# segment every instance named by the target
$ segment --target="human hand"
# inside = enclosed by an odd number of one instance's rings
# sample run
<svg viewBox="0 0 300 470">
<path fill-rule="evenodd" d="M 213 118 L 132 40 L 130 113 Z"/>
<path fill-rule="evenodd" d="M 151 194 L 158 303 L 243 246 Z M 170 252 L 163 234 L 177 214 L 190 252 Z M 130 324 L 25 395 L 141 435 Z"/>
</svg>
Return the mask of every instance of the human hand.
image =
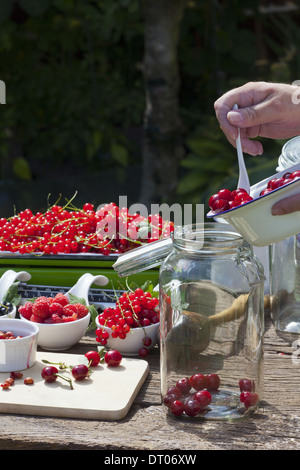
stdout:
<svg viewBox="0 0 300 470">
<path fill-rule="evenodd" d="M 283 199 L 274 204 L 271 211 L 274 216 L 289 214 L 298 211 L 300 211 L 300 195 L 298 194 L 291 196 Z"/>
<path fill-rule="evenodd" d="M 287 139 L 300 134 L 300 108 L 298 96 L 300 89 L 297 85 L 292 85 L 262 82 L 250 82 L 242 86 L 234 89 L 226 93 L 216 101 L 214 106 L 217 118 L 224 133 L 231 144 L 235 146 L 235 141 L 238 135 L 238 127 L 240 128 L 241 140 L 243 151 L 251 155 L 261 155 L 263 152 L 263 146 L 258 140 L 251 140 L 257 136 L 278 139 Z M 238 104 L 238 109 L 232 111 L 234 104 Z"/>
</svg>

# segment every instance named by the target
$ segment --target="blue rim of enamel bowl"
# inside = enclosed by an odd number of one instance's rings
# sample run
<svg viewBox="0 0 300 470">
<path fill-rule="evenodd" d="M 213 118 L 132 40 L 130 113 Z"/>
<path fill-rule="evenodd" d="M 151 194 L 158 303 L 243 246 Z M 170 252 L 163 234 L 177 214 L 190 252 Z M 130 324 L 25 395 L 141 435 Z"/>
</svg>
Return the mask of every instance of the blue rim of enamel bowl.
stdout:
<svg viewBox="0 0 300 470">
<path fill-rule="evenodd" d="M 298 177 L 292 181 L 288 183 L 273 190 L 266 194 L 257 196 L 257 197 L 243 204 L 227 210 L 225 211 L 219 212 L 209 211 L 205 216 L 209 218 L 218 217 L 225 214 L 231 213 L 234 211 L 241 209 L 246 206 L 253 203 L 260 201 L 260 200 L 269 196 L 283 189 L 285 189 L 298 182 L 300 182 L 300 177 Z M 270 180 L 275 178 L 274 177 L 270 179 Z"/>
</svg>

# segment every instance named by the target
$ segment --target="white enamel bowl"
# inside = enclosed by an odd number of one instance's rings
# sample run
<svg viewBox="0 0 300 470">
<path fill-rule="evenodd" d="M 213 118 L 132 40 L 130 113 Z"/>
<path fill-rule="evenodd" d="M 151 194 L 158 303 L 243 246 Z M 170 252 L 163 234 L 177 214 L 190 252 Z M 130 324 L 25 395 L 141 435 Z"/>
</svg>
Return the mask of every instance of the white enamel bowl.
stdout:
<svg viewBox="0 0 300 470">
<path fill-rule="evenodd" d="M 300 198 L 300 179 L 297 179 L 287 185 L 274 190 L 266 195 L 260 196 L 261 191 L 266 188 L 269 181 L 275 178 L 279 178 L 288 172 L 292 172 L 296 170 L 300 170 L 300 164 L 296 164 L 288 169 L 277 173 L 250 187 L 250 194 L 254 199 L 251 201 L 235 208 L 218 214 L 211 211 L 207 214 L 207 218 L 215 218 L 225 221 L 235 228 L 242 236 L 246 240 L 253 246 L 266 246 L 272 244 L 296 234 L 300 232 L 300 211 L 280 216 L 273 216 L 271 212 L 272 206 L 277 202 L 288 197 L 299 194 Z"/>
<path fill-rule="evenodd" d="M 65 323 L 50 324 L 40 323 L 36 323 L 39 329 L 38 346 L 46 350 L 53 351 L 60 351 L 68 349 L 77 343 L 85 334 L 90 322 L 90 312 L 84 317 L 77 320 Z M 83 275 L 66 295 L 70 294 L 70 293 L 84 299 L 87 305 L 89 305 L 88 300 L 88 293 L 90 286 L 94 283 L 102 286 L 108 284 L 108 279 L 104 276 L 93 276 L 88 273 Z M 33 323 L 31 321 L 26 319 L 20 314 L 21 319 L 29 323 Z"/>
<path fill-rule="evenodd" d="M 0 326 L 1 331 L 6 332 L 11 331 L 15 336 L 22 335 L 22 338 L 10 339 L 0 339 L 0 372 L 8 372 L 24 370 L 33 366 L 36 360 L 37 343 L 38 339 L 39 331 L 37 324 L 19 319 L 2 319 Z"/>
<path fill-rule="evenodd" d="M 158 340 L 159 322 L 145 327 L 132 328 L 128 334 L 127 332 L 126 338 L 123 339 L 111 337 L 111 329 L 100 324 L 97 316 L 96 321 L 97 328 L 100 328 L 109 333 L 109 337 L 106 346 L 110 349 L 118 350 L 122 354 L 126 356 L 138 356 L 138 352 L 141 347 L 143 347 L 143 340 L 146 336 L 151 338 L 152 342 L 151 346 L 147 347 L 150 350 L 157 344 Z"/>
</svg>

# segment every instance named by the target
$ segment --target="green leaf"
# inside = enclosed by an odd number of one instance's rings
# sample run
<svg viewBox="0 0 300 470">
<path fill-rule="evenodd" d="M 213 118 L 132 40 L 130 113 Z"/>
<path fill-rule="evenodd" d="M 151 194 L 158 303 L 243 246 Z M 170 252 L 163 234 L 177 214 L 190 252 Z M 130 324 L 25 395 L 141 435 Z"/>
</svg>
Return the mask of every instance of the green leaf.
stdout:
<svg viewBox="0 0 300 470">
<path fill-rule="evenodd" d="M 15 306 L 17 307 L 20 303 L 21 299 L 21 295 L 18 294 L 19 281 L 16 281 L 11 285 L 3 296 L 2 301 L 4 303 L 10 302 L 11 303 Z"/>
<path fill-rule="evenodd" d="M 98 314 L 98 312 L 94 305 L 89 305 L 88 307 L 91 317 L 91 321 L 88 327 L 86 332 L 90 332 L 90 331 L 95 329 L 96 327 L 96 318 Z"/>
</svg>

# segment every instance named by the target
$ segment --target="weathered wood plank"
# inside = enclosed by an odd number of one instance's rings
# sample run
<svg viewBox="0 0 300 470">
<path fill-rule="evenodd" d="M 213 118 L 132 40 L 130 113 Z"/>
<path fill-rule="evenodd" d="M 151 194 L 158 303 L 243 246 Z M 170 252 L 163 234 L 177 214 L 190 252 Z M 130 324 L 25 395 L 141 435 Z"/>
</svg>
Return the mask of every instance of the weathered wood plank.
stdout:
<svg viewBox="0 0 300 470">
<path fill-rule="evenodd" d="M 218 450 L 289 450 L 300 449 L 300 365 L 293 363 L 297 349 L 276 334 L 269 318 L 266 318 L 264 373 L 265 377 L 264 398 L 259 412 L 251 418 L 244 421 L 234 423 L 197 421 L 168 417 L 160 403 L 159 348 L 155 348 L 148 357 L 150 372 L 126 418 L 117 422 L 108 422 L 92 420 L 62 419 L 17 415 L 1 414 L 0 449 L 43 449 L 136 450 L 176 450 L 193 451 L 205 449 Z M 71 352 L 84 353 L 88 349 L 96 347 L 93 334 L 85 337 Z"/>
</svg>

